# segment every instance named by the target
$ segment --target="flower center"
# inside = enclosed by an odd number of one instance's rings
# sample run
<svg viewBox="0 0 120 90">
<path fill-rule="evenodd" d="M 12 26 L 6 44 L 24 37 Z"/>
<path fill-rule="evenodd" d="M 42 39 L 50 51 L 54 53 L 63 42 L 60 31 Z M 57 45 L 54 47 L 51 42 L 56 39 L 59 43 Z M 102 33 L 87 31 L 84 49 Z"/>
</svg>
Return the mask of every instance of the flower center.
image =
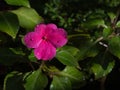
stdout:
<svg viewBox="0 0 120 90">
<path fill-rule="evenodd" d="M 43 40 L 47 40 L 47 37 L 45 36 L 42 37 Z"/>
</svg>

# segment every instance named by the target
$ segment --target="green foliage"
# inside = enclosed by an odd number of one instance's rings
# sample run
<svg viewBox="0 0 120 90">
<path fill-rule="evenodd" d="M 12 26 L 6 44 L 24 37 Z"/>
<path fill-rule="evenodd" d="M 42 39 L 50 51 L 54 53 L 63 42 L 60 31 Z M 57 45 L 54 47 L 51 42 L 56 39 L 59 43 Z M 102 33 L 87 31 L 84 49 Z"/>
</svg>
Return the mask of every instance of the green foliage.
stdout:
<svg viewBox="0 0 120 90">
<path fill-rule="evenodd" d="M 70 80 L 66 77 L 55 76 L 54 75 L 53 80 L 50 86 L 50 90 L 72 90 L 71 85 L 71 84 Z"/>
<path fill-rule="evenodd" d="M 37 70 L 33 72 L 29 75 L 26 75 L 25 80 L 25 84 L 24 87 L 25 85 L 25 90 L 44 90 L 44 89 L 46 86 L 48 82 L 46 75 L 43 74 L 41 70 L 37 69 L 39 70 Z"/>
<path fill-rule="evenodd" d="M 9 65 L 7 66 L 12 65 L 17 62 L 23 62 L 27 61 L 25 58 L 24 59 L 22 54 L 17 54 L 13 52 L 10 48 L 0 48 L 0 63 L 4 65 Z M 18 50 L 17 52 L 19 52 Z"/>
<path fill-rule="evenodd" d="M 110 78 L 106 76 L 112 72 L 113 68 L 118 68 L 120 57 L 120 12 L 119 8 L 120 4 L 119 0 L 92 0 L 94 1 L 86 0 L 48 0 L 50 1 L 44 0 L 1 0 L 0 2 L 5 3 L 3 4 L 0 3 L 0 69 L 3 70 L 4 80 L 4 85 L 0 83 L 0 90 L 2 85 L 4 90 L 61 90 L 65 90 L 67 89 L 72 90 L 76 90 L 80 89 L 84 86 L 89 84 L 91 80 L 101 80 L 102 77 Z M 57 49 L 55 58 L 49 61 L 45 61 L 37 60 L 34 55 L 33 50 L 29 49 L 24 45 L 23 38 L 26 33 L 34 29 L 35 26 L 40 23 L 54 23 L 58 26 L 64 28 L 68 33 L 68 43 L 63 47 Z M 1 69 L 1 66 L 3 66 L 7 69 Z M 2 74 L 2 71 L 0 71 L 0 78 Z"/>
<path fill-rule="evenodd" d="M 81 87 L 86 83 L 85 78 L 86 80 L 86 74 L 85 76 L 84 72 L 78 70 L 77 68 L 68 66 L 66 67 L 65 68 L 62 72 L 62 75 L 66 76 L 67 77 L 68 77 L 71 82 L 73 88 L 76 88 Z"/>
<path fill-rule="evenodd" d="M 16 0 L 4 0 L 10 5 L 23 6 L 30 7 L 29 1 L 27 0 L 18 0 L 20 1 Z"/>
<path fill-rule="evenodd" d="M 15 14 L 8 12 L 0 12 L 0 31 L 4 32 L 11 36 L 11 37 L 15 38 L 19 29 L 19 23 L 17 19 L 17 16 Z M 14 18 L 14 19 L 13 20 L 13 18 Z"/>
<path fill-rule="evenodd" d="M 69 51 L 62 50 L 60 51 L 58 51 L 56 57 L 59 61 L 65 65 L 72 66 L 79 67 L 79 65 L 75 57 L 68 52 Z"/>
<path fill-rule="evenodd" d="M 25 90 L 22 83 L 24 82 L 22 82 L 23 74 L 16 71 L 12 71 L 14 72 L 9 73 L 6 77 L 4 81 L 4 86 L 3 90 L 14 90 L 12 89 L 17 90 Z M 12 82 L 11 83 L 11 81 L 12 81 Z"/>
<path fill-rule="evenodd" d="M 11 11 L 16 14 L 18 16 L 19 22 L 21 27 L 29 29 L 33 29 L 35 26 L 37 24 L 41 22 L 42 22 L 42 16 L 41 18 L 38 14 L 33 8 L 22 7 L 16 10 Z"/>
<path fill-rule="evenodd" d="M 112 37 L 109 41 L 109 49 L 112 54 L 119 58 L 120 58 L 120 37 L 118 36 L 114 36 L 116 37 Z"/>
</svg>

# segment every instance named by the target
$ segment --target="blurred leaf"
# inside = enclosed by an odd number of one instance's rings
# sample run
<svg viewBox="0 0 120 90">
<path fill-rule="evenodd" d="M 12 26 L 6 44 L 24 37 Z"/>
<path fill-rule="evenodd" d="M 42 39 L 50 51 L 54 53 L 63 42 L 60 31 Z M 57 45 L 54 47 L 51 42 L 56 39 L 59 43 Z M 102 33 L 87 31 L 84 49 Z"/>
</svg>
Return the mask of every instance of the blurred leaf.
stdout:
<svg viewBox="0 0 120 90">
<path fill-rule="evenodd" d="M 77 69 L 78 68 L 68 66 L 66 67 L 65 68 L 62 72 L 62 75 L 68 77 L 70 80 L 73 88 L 77 88 L 83 86 L 85 83 L 85 74 Z"/>
<path fill-rule="evenodd" d="M 11 65 L 15 63 L 16 62 L 25 62 L 26 60 L 24 56 L 23 58 L 23 56 L 19 54 L 15 54 L 13 51 L 8 48 L 0 48 L 0 63 L 1 63 L 5 65 Z"/>
<path fill-rule="evenodd" d="M 108 46 L 111 53 L 120 59 L 120 37 L 119 36 L 115 36 L 111 38 L 110 38 L 108 42 L 109 42 L 108 45 L 110 46 Z"/>
<path fill-rule="evenodd" d="M 72 66 L 79 67 L 79 65 L 76 59 L 75 57 L 74 59 L 74 56 L 72 54 L 65 50 L 61 50 L 57 52 L 56 57 L 59 61 L 65 65 Z"/>
<path fill-rule="evenodd" d="M 118 21 L 116 25 L 116 27 L 120 27 L 120 21 Z"/>
<path fill-rule="evenodd" d="M 25 90 L 23 86 L 23 80 L 22 82 L 23 74 L 16 71 L 15 71 L 10 73 L 5 77 L 4 81 L 4 85 L 3 90 Z"/>
<path fill-rule="evenodd" d="M 109 28 L 104 28 L 103 31 L 103 35 L 104 37 L 108 37 L 112 32 L 111 28 L 107 27 Z"/>
<path fill-rule="evenodd" d="M 105 23 L 103 19 L 92 19 L 88 20 L 81 25 L 85 28 L 91 29 L 102 26 L 104 27 L 105 25 Z"/>
<path fill-rule="evenodd" d="M 29 0 L 5 0 L 7 4 L 11 5 L 22 6 L 30 7 Z"/>
<path fill-rule="evenodd" d="M 30 52 L 32 53 L 27 57 L 33 62 L 37 62 L 37 58 L 35 57 L 34 52 Z"/>
<path fill-rule="evenodd" d="M 95 45 L 93 41 L 82 41 L 84 42 L 83 45 L 81 45 L 79 49 L 80 49 L 79 60 L 82 60 L 88 57 L 95 57 L 99 52 L 99 51 L 96 44 Z"/>
<path fill-rule="evenodd" d="M 19 25 L 17 16 L 15 14 L 8 12 L 0 12 L 0 31 L 4 32 L 11 36 L 13 38 L 15 38 L 17 34 L 19 29 Z"/>
<path fill-rule="evenodd" d="M 50 86 L 50 90 L 72 90 L 71 84 L 70 80 L 66 77 L 58 76 L 53 76 L 53 80 Z"/>
<path fill-rule="evenodd" d="M 116 17 L 116 16 L 117 15 L 112 12 L 108 12 L 108 16 L 109 16 L 112 22 L 113 22 Z"/>
<path fill-rule="evenodd" d="M 35 26 L 36 25 L 42 22 L 43 21 L 42 17 L 38 15 L 38 14 L 34 9 L 25 7 L 22 7 L 16 10 L 11 11 L 16 14 L 18 17 L 20 24 L 21 27 L 29 29 L 33 29 Z"/>
<path fill-rule="evenodd" d="M 111 72 L 114 66 L 115 62 L 113 60 L 111 63 L 110 61 L 106 69 L 103 69 L 103 68 L 100 64 L 94 63 L 91 68 L 91 69 L 95 76 L 95 79 L 98 79 L 105 76 L 106 75 Z"/>
<path fill-rule="evenodd" d="M 26 77 L 25 82 L 26 82 L 25 85 L 25 90 L 45 90 L 43 89 L 47 86 L 48 80 L 46 75 L 44 75 L 40 69 L 37 70 L 32 72 L 31 74 Z"/>
</svg>

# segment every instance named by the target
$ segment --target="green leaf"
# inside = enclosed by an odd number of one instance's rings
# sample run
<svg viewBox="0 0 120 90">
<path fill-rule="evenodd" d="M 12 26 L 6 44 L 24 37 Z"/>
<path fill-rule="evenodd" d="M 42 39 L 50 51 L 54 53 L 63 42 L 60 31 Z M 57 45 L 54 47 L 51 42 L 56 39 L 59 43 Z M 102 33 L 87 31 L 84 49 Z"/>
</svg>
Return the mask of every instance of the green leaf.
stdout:
<svg viewBox="0 0 120 90">
<path fill-rule="evenodd" d="M 83 41 L 83 43 L 80 47 L 79 50 L 80 48 L 79 60 L 83 60 L 88 57 L 95 57 L 99 52 L 97 45 L 92 41 Z"/>
<path fill-rule="evenodd" d="M 103 52 L 103 51 L 100 53 L 93 59 L 91 68 L 90 69 L 94 74 L 95 75 L 95 79 L 98 79 L 106 75 L 111 72 L 113 68 L 115 63 L 113 58 L 110 52 L 107 51 Z"/>
<path fill-rule="evenodd" d="M 116 17 L 116 16 L 117 15 L 112 12 L 108 12 L 108 16 L 109 16 L 112 22 L 113 22 Z"/>
<path fill-rule="evenodd" d="M 25 7 L 22 7 L 20 8 L 11 12 L 15 13 L 18 17 L 19 21 L 21 27 L 29 29 L 33 29 L 35 26 L 43 21 L 42 17 L 38 15 L 38 14 L 34 9 Z"/>
<path fill-rule="evenodd" d="M 4 81 L 4 85 L 3 90 L 25 90 L 23 86 L 23 80 L 22 82 L 23 74 L 16 71 L 15 71 L 10 73 L 5 77 Z"/>
<path fill-rule="evenodd" d="M 30 7 L 29 1 L 27 0 L 5 0 L 7 4 L 11 5 L 22 6 Z"/>
<path fill-rule="evenodd" d="M 119 36 L 115 36 L 111 38 L 110 38 L 108 42 L 109 42 L 108 45 L 108 47 L 111 53 L 120 59 L 120 37 Z"/>
<path fill-rule="evenodd" d="M 81 25 L 86 28 L 91 29 L 102 26 L 105 27 L 105 23 L 103 19 L 92 19 L 88 20 Z"/>
<path fill-rule="evenodd" d="M 110 61 L 106 69 L 103 69 L 103 68 L 100 64 L 94 63 L 92 67 L 91 68 L 91 69 L 95 76 L 95 79 L 98 79 L 105 76 L 106 75 L 111 72 L 114 66 L 115 62 L 113 60 L 111 63 Z"/>
<path fill-rule="evenodd" d="M 104 37 L 108 37 L 112 32 L 111 28 L 107 28 L 109 27 L 103 29 L 103 35 Z"/>
<path fill-rule="evenodd" d="M 43 89 L 47 86 L 48 80 L 46 74 L 45 76 L 39 68 L 38 70 L 37 70 L 33 72 L 28 76 L 26 77 L 25 82 L 26 82 L 25 85 L 25 90 L 45 90 Z"/>
<path fill-rule="evenodd" d="M 85 78 L 86 78 L 84 73 L 80 71 L 74 67 L 69 66 L 65 66 L 67 67 L 62 71 L 62 75 L 68 77 L 70 80 L 73 88 L 77 88 L 83 86 L 85 83 Z"/>
<path fill-rule="evenodd" d="M 27 57 L 31 60 L 29 61 L 36 62 L 37 62 L 37 58 L 35 57 L 34 52 L 30 52 L 32 53 Z"/>
<path fill-rule="evenodd" d="M 70 54 L 74 56 L 74 58 L 76 58 L 78 60 L 80 52 L 81 51 L 77 48 L 72 46 L 65 46 L 61 48 L 61 49 L 66 51 L 70 53 Z"/>
<path fill-rule="evenodd" d="M 55 76 L 54 75 L 53 80 L 50 86 L 50 90 L 72 90 L 71 84 L 70 80 L 66 77 L 59 76 Z"/>
<path fill-rule="evenodd" d="M 19 24 L 17 16 L 15 14 L 8 12 L 0 12 L 0 31 L 4 32 L 11 36 L 13 38 L 15 38 L 18 32 L 19 28 Z"/>
<path fill-rule="evenodd" d="M 79 67 L 79 65 L 76 59 L 75 59 L 73 55 L 71 55 L 68 51 L 64 50 L 61 50 L 57 52 L 56 57 L 59 61 L 65 65 L 72 66 Z"/>
<path fill-rule="evenodd" d="M 5 65 L 11 65 L 17 62 L 25 62 L 26 60 L 25 56 L 24 58 L 23 55 L 17 54 L 15 54 L 11 49 L 7 48 L 0 48 L 0 63 L 4 64 Z"/>
<path fill-rule="evenodd" d="M 120 21 L 119 20 L 116 24 L 116 27 L 120 27 Z"/>
</svg>

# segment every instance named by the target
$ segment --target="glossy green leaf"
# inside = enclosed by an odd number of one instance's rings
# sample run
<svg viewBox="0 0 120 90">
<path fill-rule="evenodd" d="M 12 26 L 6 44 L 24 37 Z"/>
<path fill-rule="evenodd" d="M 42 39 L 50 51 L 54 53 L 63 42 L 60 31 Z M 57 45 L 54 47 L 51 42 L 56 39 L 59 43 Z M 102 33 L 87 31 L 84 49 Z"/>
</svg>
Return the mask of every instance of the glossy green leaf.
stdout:
<svg viewBox="0 0 120 90">
<path fill-rule="evenodd" d="M 120 59 L 120 37 L 119 36 L 115 36 L 115 37 L 110 38 L 108 42 L 109 42 L 109 46 L 108 46 L 111 53 Z"/>
<path fill-rule="evenodd" d="M 5 0 L 7 4 L 11 5 L 22 6 L 30 7 L 29 0 Z"/>
<path fill-rule="evenodd" d="M 4 32 L 11 36 L 13 38 L 15 38 L 18 32 L 19 28 L 19 24 L 17 16 L 15 14 L 8 12 L 0 12 L 0 31 Z"/>
<path fill-rule="evenodd" d="M 79 67 L 79 65 L 76 59 L 75 57 L 74 59 L 74 56 L 72 54 L 65 50 L 61 50 L 57 52 L 56 57 L 59 61 L 65 65 L 72 66 Z"/>
<path fill-rule="evenodd" d="M 119 20 L 116 24 L 116 27 L 120 27 L 120 21 Z"/>
<path fill-rule="evenodd" d="M 5 77 L 4 81 L 4 85 L 3 90 L 25 90 L 23 86 L 23 80 L 22 82 L 23 74 L 16 71 L 15 71 L 10 73 Z"/>
<path fill-rule="evenodd" d="M 70 80 L 66 77 L 59 76 L 55 76 L 54 75 L 53 80 L 50 86 L 50 90 L 72 90 L 71 84 Z"/>
<path fill-rule="evenodd" d="M 85 78 L 86 78 L 84 73 L 80 71 L 76 68 L 74 67 L 68 66 L 62 71 L 62 75 L 68 77 L 70 80 L 73 88 L 77 88 L 83 86 L 85 83 Z"/>
<path fill-rule="evenodd" d="M 18 17 L 19 21 L 21 27 L 29 29 L 33 29 L 35 26 L 36 25 L 43 21 L 42 17 L 38 15 L 38 14 L 34 9 L 25 7 L 22 7 L 20 8 L 11 12 L 15 13 Z"/>
<path fill-rule="evenodd" d="M 74 56 L 74 59 L 75 57 L 78 61 L 79 57 L 80 51 L 78 48 L 71 46 L 65 46 L 60 49 L 65 50 L 68 52 L 72 55 Z"/>
<path fill-rule="evenodd" d="M 46 86 L 48 82 L 48 80 L 46 75 L 42 73 L 42 71 L 38 69 L 38 70 L 32 72 L 31 74 L 26 77 L 25 82 L 25 90 L 44 90 L 44 89 Z"/>
<path fill-rule="evenodd" d="M 103 68 L 100 64 L 94 63 L 92 67 L 91 68 L 91 69 L 95 76 L 95 79 L 98 79 L 105 76 L 112 71 L 113 68 L 115 63 L 113 60 L 111 63 L 110 61 L 106 69 L 103 69 Z"/>
<path fill-rule="evenodd" d="M 36 62 L 37 62 L 37 58 L 35 57 L 34 52 L 30 52 L 32 53 L 27 57 L 31 60 L 29 61 Z"/>
</svg>

